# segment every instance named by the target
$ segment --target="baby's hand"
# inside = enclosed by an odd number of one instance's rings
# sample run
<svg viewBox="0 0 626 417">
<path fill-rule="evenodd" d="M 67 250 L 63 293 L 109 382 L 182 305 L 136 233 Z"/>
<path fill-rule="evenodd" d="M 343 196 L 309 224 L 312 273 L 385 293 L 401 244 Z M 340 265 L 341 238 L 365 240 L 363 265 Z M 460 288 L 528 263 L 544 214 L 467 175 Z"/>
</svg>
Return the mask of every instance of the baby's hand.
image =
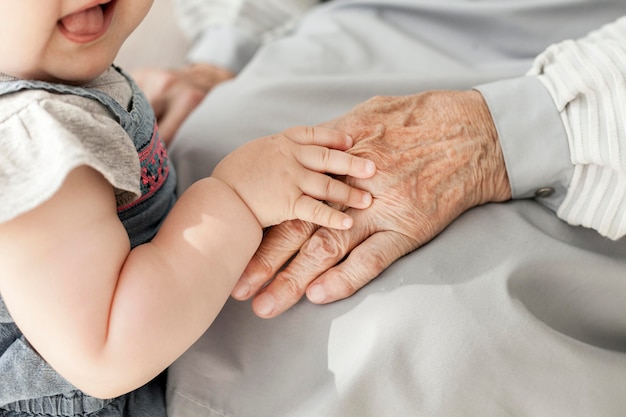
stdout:
<svg viewBox="0 0 626 417">
<path fill-rule="evenodd" d="M 217 166 L 212 175 L 231 186 L 255 215 L 263 228 L 289 220 L 298 219 L 337 229 L 349 229 L 352 225 L 352 217 L 327 205 L 323 201 L 332 202 L 355 208 L 366 208 L 371 205 L 372 197 L 370 193 L 352 187 L 326 174 L 347 175 L 362 179 L 372 177 L 376 170 L 373 162 L 343 152 L 352 146 L 352 139 L 344 134 L 325 127 L 294 127 L 278 134 L 257 139 L 240 147 L 224 158 Z"/>
</svg>

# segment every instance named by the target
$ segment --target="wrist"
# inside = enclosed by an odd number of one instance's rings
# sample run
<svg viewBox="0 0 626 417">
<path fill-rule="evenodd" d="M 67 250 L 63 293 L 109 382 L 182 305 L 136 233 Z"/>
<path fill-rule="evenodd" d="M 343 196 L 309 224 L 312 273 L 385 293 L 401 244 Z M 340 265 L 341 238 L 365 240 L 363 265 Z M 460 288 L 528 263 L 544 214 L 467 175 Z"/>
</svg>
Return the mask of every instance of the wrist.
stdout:
<svg viewBox="0 0 626 417">
<path fill-rule="evenodd" d="M 213 88 L 216 85 L 220 83 L 231 79 L 235 77 L 235 74 L 230 70 L 207 63 L 192 63 L 181 69 L 181 74 L 192 84 L 197 88 L 207 92 Z"/>
<path fill-rule="evenodd" d="M 487 104 L 480 92 L 473 90 L 462 92 L 464 96 L 463 107 L 468 114 L 466 116 L 469 121 L 469 130 L 471 138 L 482 151 L 476 154 L 480 156 L 474 160 L 476 172 L 476 182 L 475 187 L 477 194 L 474 204 L 478 205 L 493 202 L 502 202 L 511 199 L 511 190 L 503 154 L 499 140 L 497 130 Z"/>
<path fill-rule="evenodd" d="M 228 194 L 231 194 L 232 199 L 236 201 L 238 205 L 243 206 L 249 212 L 251 216 L 255 221 L 261 230 L 265 228 L 263 221 L 246 201 L 234 185 L 225 177 L 220 176 L 219 174 L 215 172 L 219 169 L 217 168 L 209 178 L 217 182 L 221 187 L 225 189 Z"/>
<path fill-rule="evenodd" d="M 220 176 L 214 174 L 204 180 L 213 181 L 223 190 L 221 194 L 226 197 L 228 201 L 236 203 L 236 205 L 241 207 L 245 209 L 250 215 L 250 216 L 259 227 L 259 229 L 262 233 L 264 227 L 263 223 L 259 217 L 250 206 L 246 201 L 239 193 L 236 187 L 230 183 L 227 179 L 219 177 Z"/>
</svg>

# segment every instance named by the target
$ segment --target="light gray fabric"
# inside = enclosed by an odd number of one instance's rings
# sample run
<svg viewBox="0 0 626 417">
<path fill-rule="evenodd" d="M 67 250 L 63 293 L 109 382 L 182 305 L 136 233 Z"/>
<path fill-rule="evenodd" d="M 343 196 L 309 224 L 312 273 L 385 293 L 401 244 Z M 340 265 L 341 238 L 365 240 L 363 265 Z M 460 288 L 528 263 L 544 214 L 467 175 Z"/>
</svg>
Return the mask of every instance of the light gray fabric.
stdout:
<svg viewBox="0 0 626 417">
<path fill-rule="evenodd" d="M 200 62 L 209 63 L 229 70 L 235 73 L 240 72 L 255 54 L 260 44 L 260 40 L 256 39 L 248 33 L 233 27 L 216 27 L 218 28 L 207 29 L 202 37 L 197 40 L 188 54 L 187 59 L 191 62 L 195 63 Z"/>
<path fill-rule="evenodd" d="M 624 302 L 626 294 L 626 241 L 610 244 L 590 230 L 572 228 L 555 219 L 553 213 L 529 200 L 501 205 L 489 205 L 469 212 L 428 245 L 395 263 L 383 274 L 351 298 L 328 306 L 315 306 L 305 301 L 284 315 L 268 321 L 253 317 L 250 304 L 230 301 L 205 336 L 169 370 L 168 407 L 170 417 L 233 416 L 363 417 L 394 416 L 589 416 L 618 417 L 626 414 L 626 308 Z"/>
<path fill-rule="evenodd" d="M 189 38 L 195 40 L 187 57 L 191 62 L 204 62 L 217 65 L 238 73 L 250 60 L 262 42 L 282 32 L 300 15 L 315 4 L 317 0 L 175 0 L 174 4 L 180 28 Z"/>
<path fill-rule="evenodd" d="M 184 162 L 178 166 L 180 187 L 185 188 L 196 179 L 209 174 L 217 162 L 236 146 L 256 137 L 277 132 L 294 124 L 313 124 L 333 118 L 376 94 L 399 95 L 440 88 L 468 88 L 493 81 L 522 76 L 530 67 L 535 57 L 549 45 L 564 39 L 580 37 L 626 13 L 626 4 L 619 0 L 574 0 L 566 2 L 555 0 L 532 1 L 514 0 L 503 3 L 498 0 L 467 1 L 443 0 L 435 3 L 424 0 L 386 1 L 387 7 L 374 7 L 375 1 L 345 1 L 335 0 L 303 20 L 295 32 L 264 46 L 236 80 L 219 86 L 187 122 L 172 149 L 174 156 Z"/>
<path fill-rule="evenodd" d="M 232 416 L 364 417 L 397 416 L 626 416 L 626 240 L 609 241 L 592 230 L 569 226 L 532 199 L 474 208 L 426 246 L 402 258 L 351 298 L 328 306 L 314 306 L 305 300 L 277 319 L 263 320 L 254 316 L 249 303 L 230 301 L 208 332 L 169 370 L 168 409 L 171 417 Z M 307 17 L 293 34 L 264 46 L 238 79 L 216 88 L 183 127 L 172 149 L 183 189 L 196 178 L 209 174 L 216 162 L 240 143 L 299 124 L 314 124 L 334 118 L 373 95 L 398 95 L 443 88 L 463 88 L 524 75 L 535 56 L 553 42 L 578 37 L 626 13 L 626 3 L 619 1 L 426 1 L 388 1 L 377 7 L 374 1 L 337 1 Z"/>
<path fill-rule="evenodd" d="M 547 187 L 555 191 L 551 194 L 540 198 L 542 203 L 556 211 L 565 197 L 574 169 L 571 161 L 566 132 L 559 114 L 549 93 L 536 77 L 521 77 L 508 80 L 499 81 L 475 87 L 481 92 L 491 111 L 500 138 L 513 199 L 534 197 L 538 190 Z"/>
</svg>

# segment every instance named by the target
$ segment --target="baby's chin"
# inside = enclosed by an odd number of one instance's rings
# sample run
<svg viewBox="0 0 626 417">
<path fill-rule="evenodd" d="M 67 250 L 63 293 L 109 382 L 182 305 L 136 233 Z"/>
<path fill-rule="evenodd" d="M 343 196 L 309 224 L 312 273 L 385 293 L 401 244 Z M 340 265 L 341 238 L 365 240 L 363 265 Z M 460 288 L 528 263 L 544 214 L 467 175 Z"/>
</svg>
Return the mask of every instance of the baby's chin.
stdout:
<svg viewBox="0 0 626 417">
<path fill-rule="evenodd" d="M 107 71 L 111 66 L 113 62 L 112 60 L 99 60 L 99 62 L 95 62 L 95 60 L 83 60 L 72 65 L 63 65 L 56 69 L 51 69 L 48 73 L 51 80 L 67 84 L 78 85 L 86 84 L 94 80 Z"/>
</svg>

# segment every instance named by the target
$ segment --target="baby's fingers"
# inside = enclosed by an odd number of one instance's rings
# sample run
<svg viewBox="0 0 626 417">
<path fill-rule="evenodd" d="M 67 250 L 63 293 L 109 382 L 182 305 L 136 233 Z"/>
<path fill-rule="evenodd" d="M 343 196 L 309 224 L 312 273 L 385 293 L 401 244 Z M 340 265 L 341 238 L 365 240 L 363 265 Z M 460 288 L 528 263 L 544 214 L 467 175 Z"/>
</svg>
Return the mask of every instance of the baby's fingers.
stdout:
<svg viewBox="0 0 626 417">
<path fill-rule="evenodd" d="M 316 145 L 336 149 L 345 150 L 351 148 L 353 145 L 353 139 L 349 136 L 336 130 L 325 127 L 319 127 L 297 126 L 288 129 L 282 132 L 285 137 L 296 143 L 303 145 Z"/>
<path fill-rule="evenodd" d="M 349 229 L 353 224 L 353 219 L 344 212 L 334 209 L 320 201 L 306 195 L 301 195 L 295 203 L 294 214 L 297 219 L 313 223 L 323 227 L 344 230 Z"/>
<path fill-rule="evenodd" d="M 339 180 L 333 178 L 327 175 L 314 173 L 306 176 L 300 184 L 300 189 L 303 193 L 316 199 L 340 204 L 346 206 L 361 209 L 368 208 L 372 202 L 372 197 L 370 193 L 353 187 Z"/>
<path fill-rule="evenodd" d="M 358 178 L 370 178 L 376 173 L 376 165 L 370 160 L 352 155 L 348 153 L 319 146 L 306 146 L 301 148 L 297 156 L 298 160 L 302 165 L 310 170 L 338 175 L 346 175 Z"/>
</svg>

